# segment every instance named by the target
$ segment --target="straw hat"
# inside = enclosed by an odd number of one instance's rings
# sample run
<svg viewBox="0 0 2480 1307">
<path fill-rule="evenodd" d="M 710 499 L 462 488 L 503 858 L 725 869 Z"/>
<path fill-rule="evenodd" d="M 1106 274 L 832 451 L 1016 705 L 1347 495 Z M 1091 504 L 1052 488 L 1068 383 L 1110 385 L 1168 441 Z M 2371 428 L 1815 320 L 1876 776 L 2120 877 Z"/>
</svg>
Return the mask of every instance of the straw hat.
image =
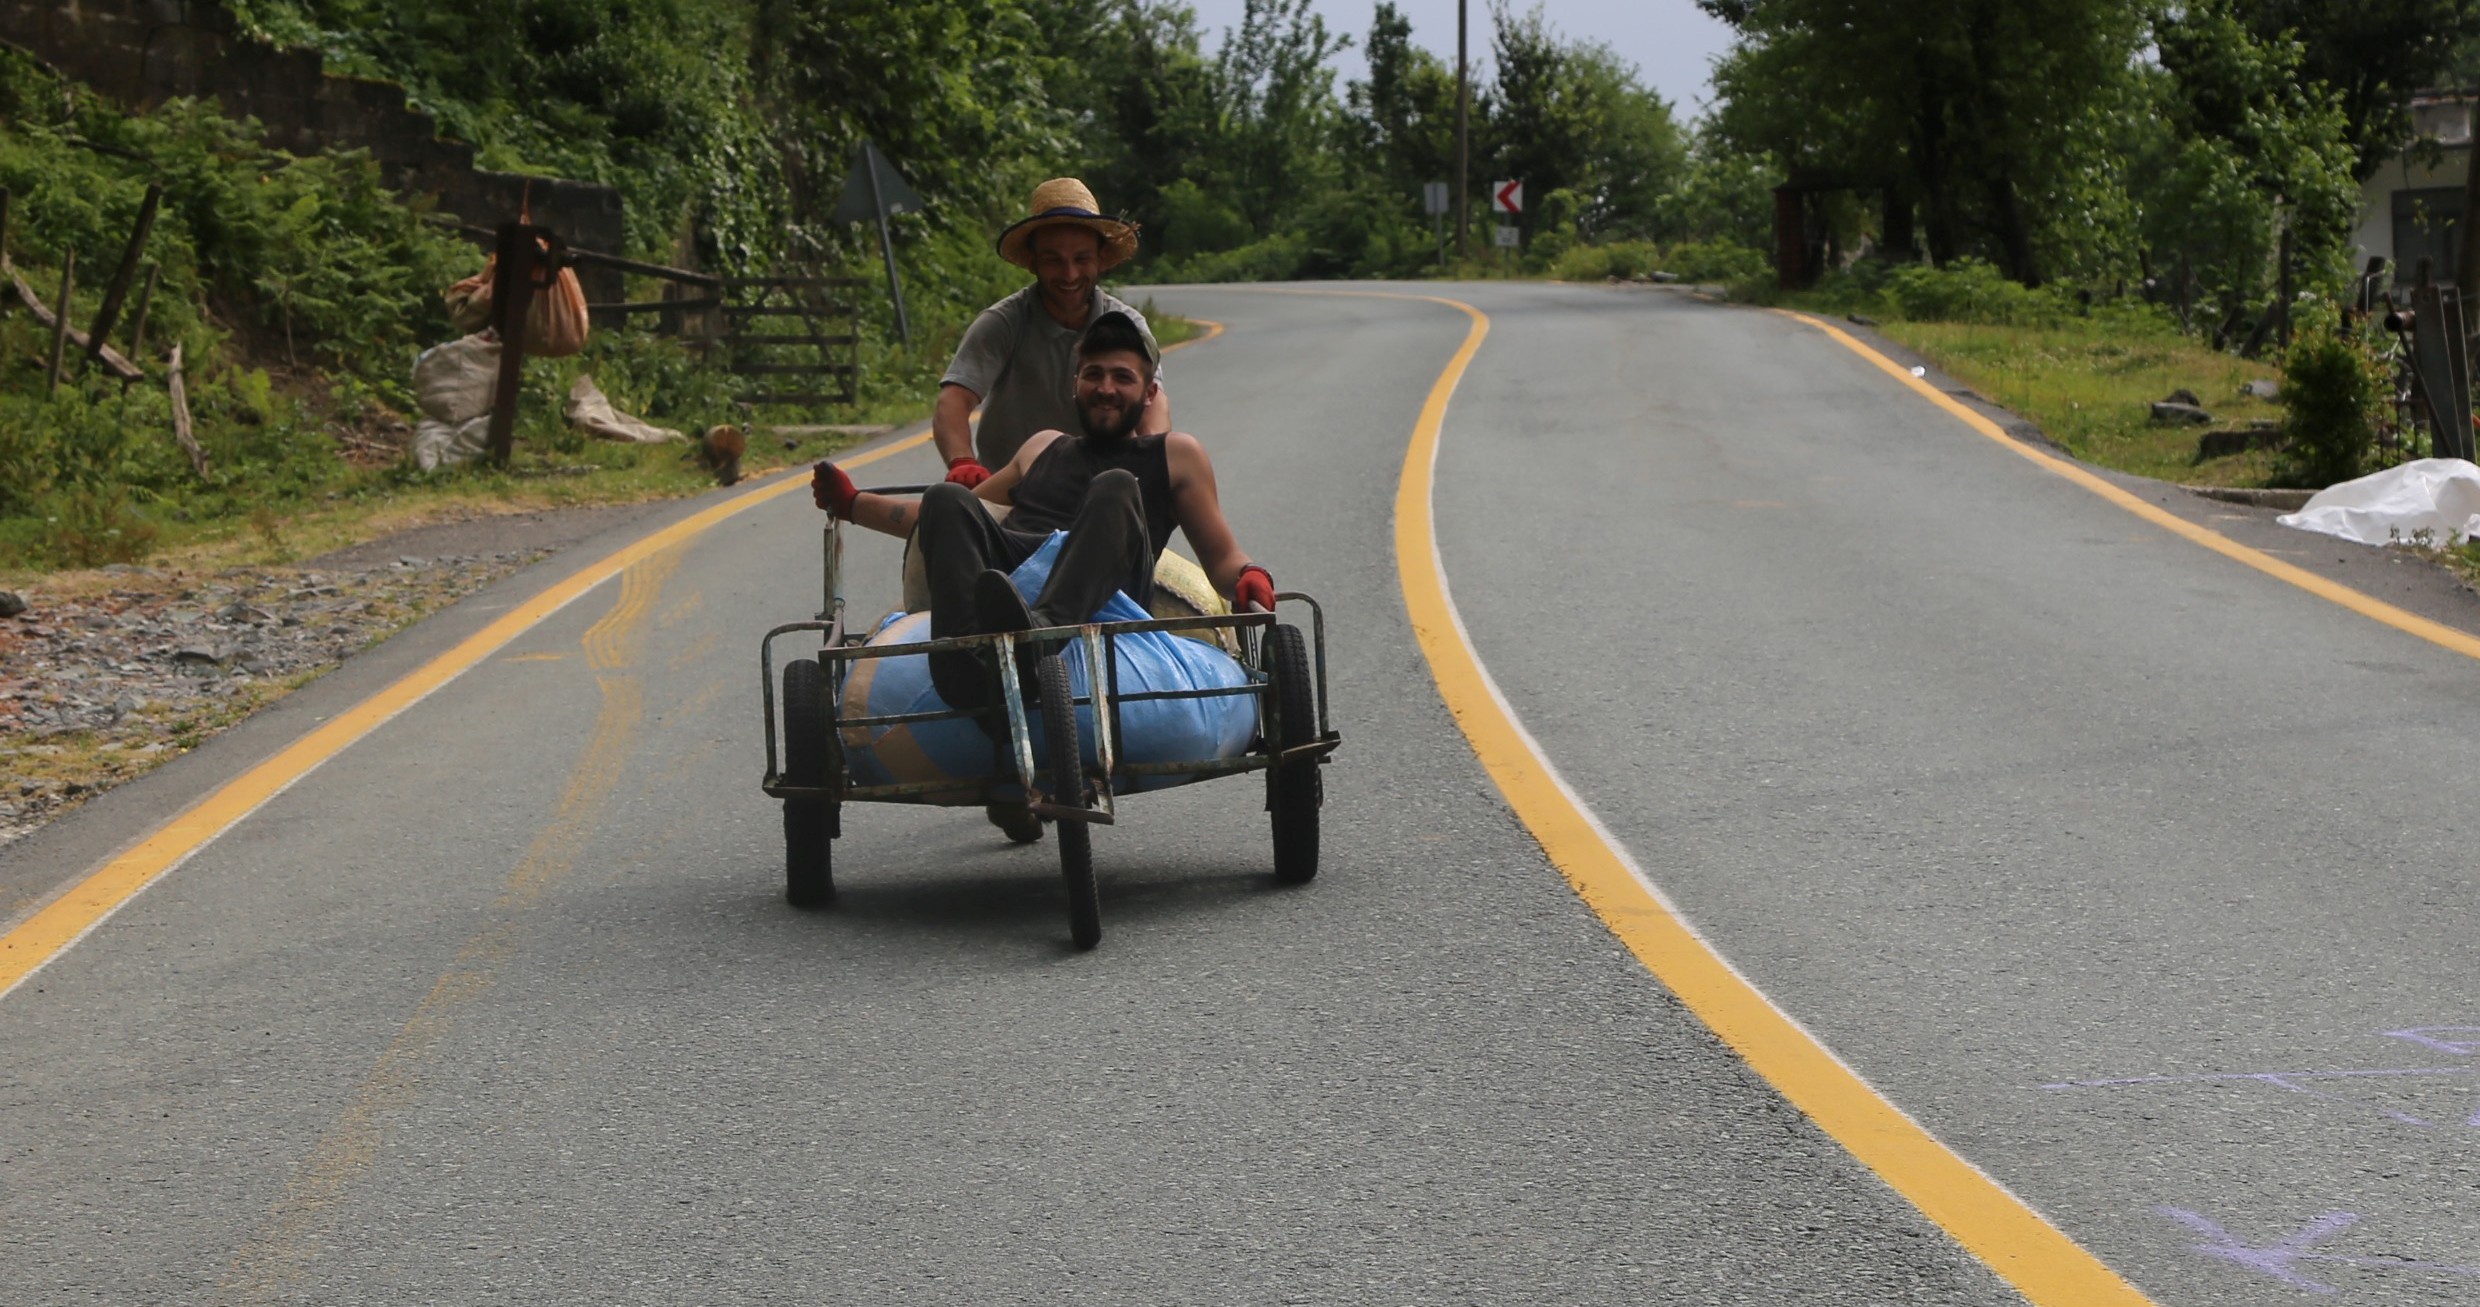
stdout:
<svg viewBox="0 0 2480 1307">
<path fill-rule="evenodd" d="M 1094 231 L 1100 239 L 1099 266 L 1106 270 L 1130 258 L 1137 250 L 1138 225 L 1121 219 L 1102 216 L 1090 190 L 1075 178 L 1057 178 L 1043 182 L 1033 192 L 1029 206 L 1032 215 L 1011 225 L 1000 234 L 997 243 L 998 252 L 1011 263 L 1030 269 L 1033 265 L 1031 238 L 1036 231 L 1049 226 L 1074 225 Z"/>
</svg>

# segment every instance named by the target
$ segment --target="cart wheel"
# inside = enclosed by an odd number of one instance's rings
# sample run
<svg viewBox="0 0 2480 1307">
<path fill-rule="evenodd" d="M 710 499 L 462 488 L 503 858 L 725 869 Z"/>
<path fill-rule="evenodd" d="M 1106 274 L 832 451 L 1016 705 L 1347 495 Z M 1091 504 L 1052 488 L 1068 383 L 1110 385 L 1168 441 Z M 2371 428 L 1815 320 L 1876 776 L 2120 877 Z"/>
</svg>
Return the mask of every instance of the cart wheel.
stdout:
<svg viewBox="0 0 2480 1307">
<path fill-rule="evenodd" d="M 1288 884 L 1306 883 L 1317 875 L 1319 856 L 1319 811 L 1323 801 L 1321 768 L 1311 761 L 1269 770 L 1267 780 L 1277 881 Z M 1275 625 L 1266 630 L 1264 655 L 1269 676 L 1272 719 L 1264 733 L 1269 747 L 1277 751 L 1311 743 L 1317 738 L 1314 693 L 1304 639 L 1297 626 Z"/>
<path fill-rule="evenodd" d="M 1065 666 L 1059 655 L 1041 658 L 1037 672 L 1045 737 L 1049 750 L 1049 785 L 1052 803 L 1085 805 L 1085 789 L 1072 689 Z M 1078 949 L 1091 949 L 1101 937 L 1098 890 L 1091 861 L 1090 824 L 1076 819 L 1055 822 L 1061 863 L 1068 893 L 1072 940 Z"/>
<path fill-rule="evenodd" d="M 840 806 L 831 800 L 787 797 L 783 802 L 787 901 L 796 908 L 824 907 L 833 900 L 832 847 L 839 830 Z M 827 675 L 817 659 L 800 659 L 788 663 L 782 676 L 785 719 L 784 782 L 807 785 L 823 784 L 828 777 L 829 723 L 827 711 Z"/>
</svg>

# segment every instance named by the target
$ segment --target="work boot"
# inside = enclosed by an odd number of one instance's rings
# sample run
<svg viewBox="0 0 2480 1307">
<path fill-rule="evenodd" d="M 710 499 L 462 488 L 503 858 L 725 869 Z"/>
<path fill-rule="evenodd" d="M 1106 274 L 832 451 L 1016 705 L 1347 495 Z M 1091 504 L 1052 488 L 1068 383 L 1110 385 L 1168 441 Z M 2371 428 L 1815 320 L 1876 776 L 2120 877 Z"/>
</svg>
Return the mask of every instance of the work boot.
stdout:
<svg viewBox="0 0 2480 1307">
<path fill-rule="evenodd" d="M 1025 602 L 1006 574 L 995 569 L 985 571 L 977 578 L 974 594 L 977 620 L 984 633 L 1021 632 L 1044 624 Z M 1016 642 L 1017 668 L 1022 692 L 1029 700 L 1036 692 L 1036 670 L 1041 654 L 1028 641 Z"/>
<path fill-rule="evenodd" d="M 991 824 L 999 829 L 1014 844 L 1027 844 L 1039 841 L 1043 835 L 1043 822 L 1023 801 L 1011 802 L 994 802 L 986 805 L 986 815 Z"/>
</svg>

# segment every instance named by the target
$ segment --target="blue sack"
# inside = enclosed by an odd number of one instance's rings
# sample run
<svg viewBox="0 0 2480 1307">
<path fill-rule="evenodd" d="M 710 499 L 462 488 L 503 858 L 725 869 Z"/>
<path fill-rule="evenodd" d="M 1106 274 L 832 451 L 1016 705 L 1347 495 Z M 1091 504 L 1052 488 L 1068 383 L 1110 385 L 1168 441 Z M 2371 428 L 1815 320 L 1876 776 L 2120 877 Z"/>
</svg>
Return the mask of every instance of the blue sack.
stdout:
<svg viewBox="0 0 2480 1307">
<path fill-rule="evenodd" d="M 968 719 L 843 728 L 841 735 L 851 784 L 862 786 L 942 780 L 976 783 L 996 775 L 1008 779 L 1000 798 L 1020 797 L 1012 763 L 1000 766 L 988 735 Z M 1121 703 L 1117 759 L 1140 763 L 1217 760 L 1246 753 L 1257 732 L 1256 695 L 1229 695 Z M 1240 687 L 1250 683 L 1250 675 L 1217 647 L 1157 630 L 1111 638 L 1120 694 Z M 947 708 L 931 685 L 926 654 L 853 660 L 839 700 L 840 720 L 937 711 Z M 1046 584 L 1066 534 L 1058 531 L 1010 577 L 1029 604 Z M 871 645 L 916 643 L 930 638 L 928 613 L 891 613 L 870 636 Z M 1124 593 L 1115 593 L 1091 619 L 1102 622 L 1151 620 L 1152 615 Z M 1090 695 L 1086 650 L 1079 640 L 1061 652 L 1075 694 Z M 1113 777 L 1116 793 L 1168 788 L 1199 778 L 1185 776 Z M 1080 741 L 1087 766 L 1099 766 L 1091 704 L 1077 707 Z M 921 803 L 975 804 L 982 798 L 971 788 L 921 795 Z M 1038 712 L 1027 714 L 1037 766 L 1048 756 Z"/>
</svg>

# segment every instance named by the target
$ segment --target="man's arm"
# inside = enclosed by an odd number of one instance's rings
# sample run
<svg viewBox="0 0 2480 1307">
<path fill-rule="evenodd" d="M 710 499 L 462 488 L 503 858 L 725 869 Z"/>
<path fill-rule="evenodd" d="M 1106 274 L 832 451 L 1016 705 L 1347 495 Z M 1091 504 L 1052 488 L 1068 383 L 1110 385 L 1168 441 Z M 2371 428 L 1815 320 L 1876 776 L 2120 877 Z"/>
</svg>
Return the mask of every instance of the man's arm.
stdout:
<svg viewBox="0 0 2480 1307">
<path fill-rule="evenodd" d="M 917 497 L 893 497 L 870 492 L 859 492 L 853 496 L 849 508 L 836 515 L 856 525 L 899 537 L 908 536 L 918 521 L 920 502 Z M 829 504 L 830 512 L 837 511 Z"/>
<path fill-rule="evenodd" d="M 818 507 L 850 523 L 899 537 L 908 536 L 919 521 L 920 501 L 917 497 L 899 497 L 858 490 L 847 473 L 830 461 L 822 461 L 813 468 L 813 498 Z M 1012 491 L 1041 450 L 1062 434 L 1054 430 L 1035 434 L 1001 472 L 991 475 L 972 488 L 973 494 L 982 501 L 1004 505 L 1012 503 Z"/>
<path fill-rule="evenodd" d="M 1139 434 L 1167 433 L 1171 431 L 1171 407 L 1167 389 L 1161 386 L 1158 379 L 1143 411 L 1137 430 Z"/>
<path fill-rule="evenodd" d="M 933 413 L 933 444 L 949 470 L 947 479 L 972 488 L 990 472 L 976 459 L 970 419 L 972 412 L 993 389 L 1008 365 L 1020 323 L 1013 311 L 1016 302 L 1010 298 L 986 309 L 968 326 L 942 378 Z"/>
<path fill-rule="evenodd" d="M 947 382 L 940 386 L 934 409 L 932 428 L 934 445 L 943 464 L 951 463 L 958 458 L 971 458 L 974 454 L 970 415 L 981 402 L 981 396 L 961 383 Z"/>
<path fill-rule="evenodd" d="M 1242 572 L 1253 562 L 1240 546 L 1219 505 L 1219 492 L 1211 464 L 1200 442 L 1186 433 L 1174 432 L 1165 437 L 1175 518 L 1216 591 L 1232 598 Z"/>
</svg>

